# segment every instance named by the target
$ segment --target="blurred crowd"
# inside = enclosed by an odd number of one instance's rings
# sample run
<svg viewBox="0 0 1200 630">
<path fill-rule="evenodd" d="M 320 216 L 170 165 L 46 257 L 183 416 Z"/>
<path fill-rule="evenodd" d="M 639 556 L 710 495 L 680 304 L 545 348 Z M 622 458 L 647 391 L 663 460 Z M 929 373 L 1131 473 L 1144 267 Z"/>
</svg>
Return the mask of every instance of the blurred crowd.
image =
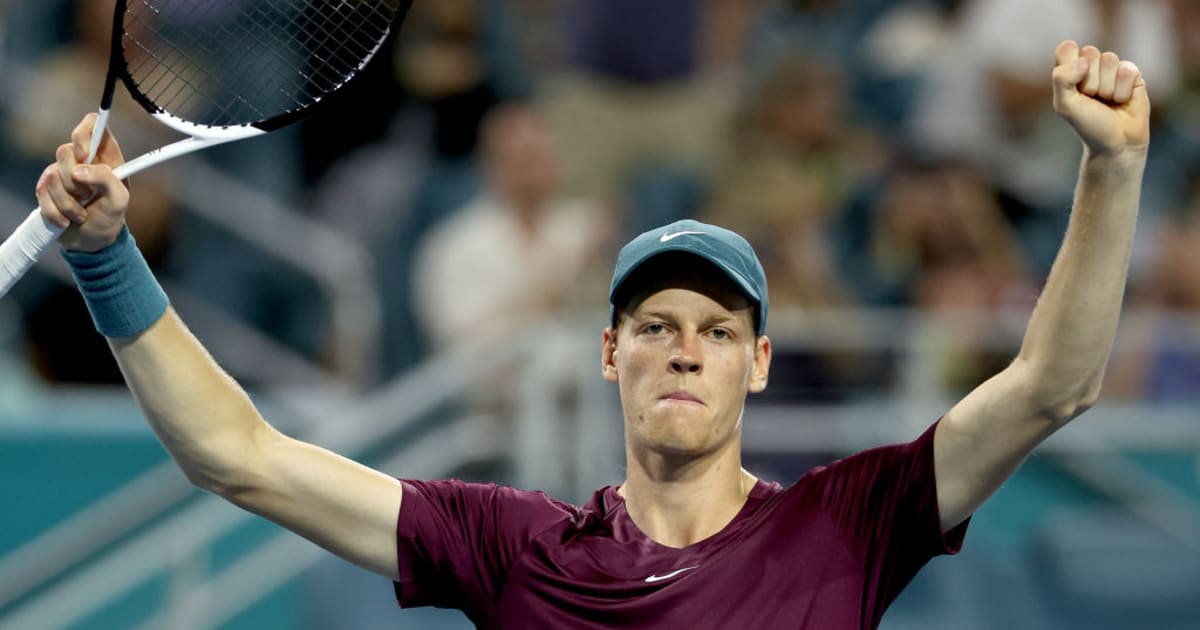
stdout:
<svg viewBox="0 0 1200 630">
<path fill-rule="evenodd" d="M 773 311 L 900 307 L 932 312 L 1031 310 L 1065 228 L 1082 147 L 1051 107 L 1052 50 L 1062 38 L 1097 44 L 1139 63 L 1154 104 L 1153 138 L 1122 338 L 1109 392 L 1163 402 L 1200 395 L 1200 326 L 1182 315 L 1200 314 L 1200 4 L 1185 0 L 416 0 L 406 23 L 359 80 L 295 130 L 213 152 L 207 159 L 357 242 L 370 253 L 386 313 L 380 379 L 399 373 L 431 352 L 509 335 L 564 309 L 604 310 L 609 270 L 619 244 L 639 230 L 691 216 L 738 230 L 754 243 L 768 272 Z M 189 216 L 175 182 L 187 173 L 177 164 L 137 177 L 130 225 L 155 267 L 317 361 L 329 354 L 328 311 L 307 284 L 251 248 Z M 98 98 L 107 52 L 109 0 L 3 1 L 5 66 L 26 68 L 29 82 L 5 96 L 3 184 L 26 192 L 66 132 Z M 34 364 L 52 382 L 117 379 L 70 288 L 47 284 L 20 292 Z M 886 352 L 856 357 L 833 351 L 789 351 L 784 344 L 778 361 L 783 395 L 827 398 L 890 379 Z M 948 388 L 965 391 L 1003 365 L 1012 354 L 980 342 L 1006 323 L 946 324 L 942 369 Z M 126 155 L 161 144 L 163 133 L 129 101 L 113 127 L 132 136 Z M 81 360 L 88 342 L 98 357 Z"/>
</svg>

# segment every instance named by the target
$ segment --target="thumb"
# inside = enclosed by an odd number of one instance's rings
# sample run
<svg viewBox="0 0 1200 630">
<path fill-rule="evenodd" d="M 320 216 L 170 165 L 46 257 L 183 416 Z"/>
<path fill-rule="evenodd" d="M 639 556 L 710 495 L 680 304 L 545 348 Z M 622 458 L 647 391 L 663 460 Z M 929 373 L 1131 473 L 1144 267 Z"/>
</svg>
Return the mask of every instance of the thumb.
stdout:
<svg viewBox="0 0 1200 630">
<path fill-rule="evenodd" d="M 1052 77 L 1054 89 L 1054 99 L 1056 107 L 1069 99 L 1079 96 L 1078 85 L 1084 81 L 1088 75 L 1090 63 L 1086 57 L 1080 55 L 1080 48 L 1074 41 L 1066 40 L 1059 44 L 1055 51 L 1055 67 L 1052 73 Z"/>
<path fill-rule="evenodd" d="M 98 193 L 110 192 L 114 185 L 120 185 L 119 181 L 114 176 L 111 169 L 105 165 L 99 164 L 85 165 L 87 164 L 76 165 L 72 172 L 72 179 L 79 184 L 84 184 L 94 189 Z"/>
<path fill-rule="evenodd" d="M 92 164 L 90 165 L 78 165 L 72 171 L 72 179 L 79 184 L 87 186 L 92 192 L 92 201 L 103 199 L 117 206 L 127 205 L 129 192 L 125 185 L 118 179 L 113 171 L 109 166 L 102 164 Z"/>
</svg>

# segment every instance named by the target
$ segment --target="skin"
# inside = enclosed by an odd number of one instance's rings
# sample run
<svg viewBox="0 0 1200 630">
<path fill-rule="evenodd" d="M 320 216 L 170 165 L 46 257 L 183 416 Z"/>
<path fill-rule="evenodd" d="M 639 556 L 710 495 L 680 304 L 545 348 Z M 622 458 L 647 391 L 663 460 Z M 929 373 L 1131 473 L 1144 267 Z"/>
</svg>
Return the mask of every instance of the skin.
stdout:
<svg viewBox="0 0 1200 630">
<path fill-rule="evenodd" d="M 956 404 L 939 423 L 934 442 L 937 493 L 943 531 L 961 523 L 1007 478 L 1036 445 L 1096 401 L 1119 314 L 1149 137 L 1149 101 L 1138 68 L 1114 55 L 1067 41 L 1057 46 L 1053 76 L 1055 110 L 1076 130 L 1085 148 L 1069 230 L 1029 325 L 1020 353 L 1011 365 Z M 655 540 L 670 546 L 685 546 L 717 532 L 739 509 L 755 479 L 740 467 L 741 412 L 746 395 L 766 387 L 771 342 L 752 334 L 748 305 L 726 286 L 677 275 L 636 301 L 618 328 L 603 333 L 602 366 L 604 377 L 619 386 L 625 418 L 628 477 L 621 487 L 634 521 Z M 241 388 L 223 372 L 170 309 L 158 322 L 136 337 L 108 340 L 130 387 L 155 432 L 193 483 L 293 530 L 346 559 L 393 579 L 398 576 L 394 529 L 403 494 L 399 482 L 338 455 L 284 436 L 264 422 Z M 114 242 L 130 196 L 110 170 L 124 160 L 114 139 L 106 134 L 95 165 L 81 166 L 95 117 L 89 115 L 77 128 L 38 182 L 37 197 L 46 219 L 69 228 L 60 241 L 67 248 L 94 252 Z M 663 401 L 671 392 L 688 392 L 699 401 Z M 85 209 L 79 200 L 97 194 Z"/>
<path fill-rule="evenodd" d="M 632 519 L 649 537 L 667 546 L 682 547 L 716 533 L 736 515 L 756 479 L 741 468 L 741 432 L 746 395 L 766 388 L 771 351 L 769 338 L 755 335 L 752 305 L 739 291 L 713 274 L 693 266 L 670 270 L 631 301 L 633 306 L 618 317 L 618 327 L 605 329 L 602 338 L 602 369 L 605 379 L 618 384 L 625 421 L 627 478 L 619 489 Z"/>
</svg>

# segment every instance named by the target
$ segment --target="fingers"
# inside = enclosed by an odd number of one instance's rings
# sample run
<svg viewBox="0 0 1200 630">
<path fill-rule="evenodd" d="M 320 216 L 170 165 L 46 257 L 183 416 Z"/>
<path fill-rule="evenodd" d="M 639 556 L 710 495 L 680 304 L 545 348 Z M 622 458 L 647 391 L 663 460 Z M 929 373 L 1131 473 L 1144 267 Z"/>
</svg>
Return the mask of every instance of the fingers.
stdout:
<svg viewBox="0 0 1200 630">
<path fill-rule="evenodd" d="M 71 145 L 73 149 L 75 158 L 77 162 L 84 162 L 89 153 L 92 133 L 98 117 L 96 113 L 88 113 L 75 127 L 71 133 Z"/>
<path fill-rule="evenodd" d="M 1055 66 L 1072 66 L 1079 59 L 1079 48 L 1077 43 L 1072 40 L 1064 40 L 1055 48 Z"/>
<path fill-rule="evenodd" d="M 53 164 L 46 167 L 38 181 L 35 192 L 43 217 L 59 227 L 66 228 L 72 223 L 81 224 L 86 221 L 87 212 L 75 197 L 64 189 L 57 164 Z"/>
<path fill-rule="evenodd" d="M 1126 103 L 1132 100 L 1134 89 L 1144 83 L 1140 71 L 1136 64 L 1130 61 L 1119 61 L 1116 71 L 1114 91 L 1111 100 L 1117 103 Z"/>
<path fill-rule="evenodd" d="M 73 160 L 71 145 L 63 145 L 59 151 L 60 157 L 66 157 L 45 168 L 36 186 L 36 194 L 43 216 L 56 225 L 63 227 L 87 222 L 91 214 L 96 211 L 107 217 L 120 219 L 129 200 L 129 190 L 119 181 L 111 168 L 104 164 L 81 165 Z"/>
<path fill-rule="evenodd" d="M 71 131 L 71 142 L 58 147 L 55 154 L 55 162 L 45 168 L 38 181 L 35 192 L 43 216 L 50 222 L 63 228 L 88 222 L 90 216 L 99 213 L 103 219 L 100 223 L 105 225 L 119 223 L 129 200 L 129 191 L 116 177 L 112 169 L 123 162 L 115 140 L 106 130 L 101 143 L 100 161 L 89 165 L 80 163 L 87 158 L 92 134 L 97 118 L 96 114 L 89 114 Z"/>
<path fill-rule="evenodd" d="M 106 213 L 109 207 L 116 208 L 122 208 L 128 203 L 129 193 L 124 183 L 117 179 L 116 175 L 110 167 L 104 164 L 77 165 L 72 172 L 72 179 L 79 186 L 90 191 L 98 203 L 103 202 Z"/>
<path fill-rule="evenodd" d="M 1078 86 L 1088 77 L 1090 66 L 1088 60 L 1081 56 L 1079 47 L 1074 41 L 1066 40 L 1059 44 L 1055 51 L 1055 67 L 1052 74 L 1056 100 L 1077 96 Z"/>
<path fill-rule="evenodd" d="M 1089 96 L 1094 96 L 1098 93 L 1100 86 L 1100 64 L 1098 63 L 1101 56 L 1099 49 L 1094 46 L 1089 45 L 1084 47 L 1081 51 L 1081 57 L 1087 61 L 1088 65 L 1088 72 L 1086 77 L 1082 83 L 1078 86 L 1079 91 Z"/>
<path fill-rule="evenodd" d="M 1098 84 L 1096 92 L 1089 95 L 1098 97 L 1103 100 L 1112 102 L 1116 86 L 1116 79 L 1117 71 L 1120 60 L 1116 54 L 1111 52 L 1105 52 L 1099 56 L 1098 69 Z"/>
<path fill-rule="evenodd" d="M 77 161 L 84 162 L 89 154 L 91 146 L 93 131 L 99 116 L 94 112 L 86 115 L 76 127 L 71 131 L 71 142 Z M 106 127 L 101 137 L 95 160 L 114 168 L 123 163 L 124 159 L 117 141 L 110 129 Z"/>
<path fill-rule="evenodd" d="M 72 172 L 79 163 L 75 152 L 76 148 L 73 143 L 60 145 L 56 151 L 56 158 L 55 167 L 57 168 L 61 185 L 65 191 L 79 199 L 84 199 L 91 195 L 91 190 L 72 179 Z"/>
<path fill-rule="evenodd" d="M 1089 45 L 1081 48 L 1074 41 L 1066 40 L 1059 44 L 1055 51 L 1055 68 L 1052 75 L 1056 90 L 1056 98 L 1063 98 L 1078 93 L 1112 103 L 1122 104 L 1130 101 L 1141 79 L 1140 72 L 1134 63 L 1122 60 L 1113 52 L 1101 52 L 1097 47 Z"/>
</svg>

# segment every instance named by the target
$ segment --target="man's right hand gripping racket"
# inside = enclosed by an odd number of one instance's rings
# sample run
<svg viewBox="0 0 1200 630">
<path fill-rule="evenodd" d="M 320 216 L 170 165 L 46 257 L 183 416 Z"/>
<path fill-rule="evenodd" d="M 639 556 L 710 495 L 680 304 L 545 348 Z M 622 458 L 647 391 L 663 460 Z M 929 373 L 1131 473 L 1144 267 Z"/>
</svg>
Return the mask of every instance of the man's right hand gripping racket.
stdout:
<svg viewBox="0 0 1200 630">
<path fill-rule="evenodd" d="M 270 132 L 302 118 L 318 103 L 352 79 L 380 49 L 393 26 L 399 27 L 412 0 L 117 0 L 113 21 L 112 44 L 106 81 L 87 161 L 92 161 L 103 134 L 118 77 L 136 100 L 160 123 L 190 136 L 138 157 L 114 169 L 114 175 L 123 180 L 153 165 L 197 150 Z M 37 208 L 0 247 L 0 297 L 4 296 L 65 230 L 45 220 Z"/>
</svg>

